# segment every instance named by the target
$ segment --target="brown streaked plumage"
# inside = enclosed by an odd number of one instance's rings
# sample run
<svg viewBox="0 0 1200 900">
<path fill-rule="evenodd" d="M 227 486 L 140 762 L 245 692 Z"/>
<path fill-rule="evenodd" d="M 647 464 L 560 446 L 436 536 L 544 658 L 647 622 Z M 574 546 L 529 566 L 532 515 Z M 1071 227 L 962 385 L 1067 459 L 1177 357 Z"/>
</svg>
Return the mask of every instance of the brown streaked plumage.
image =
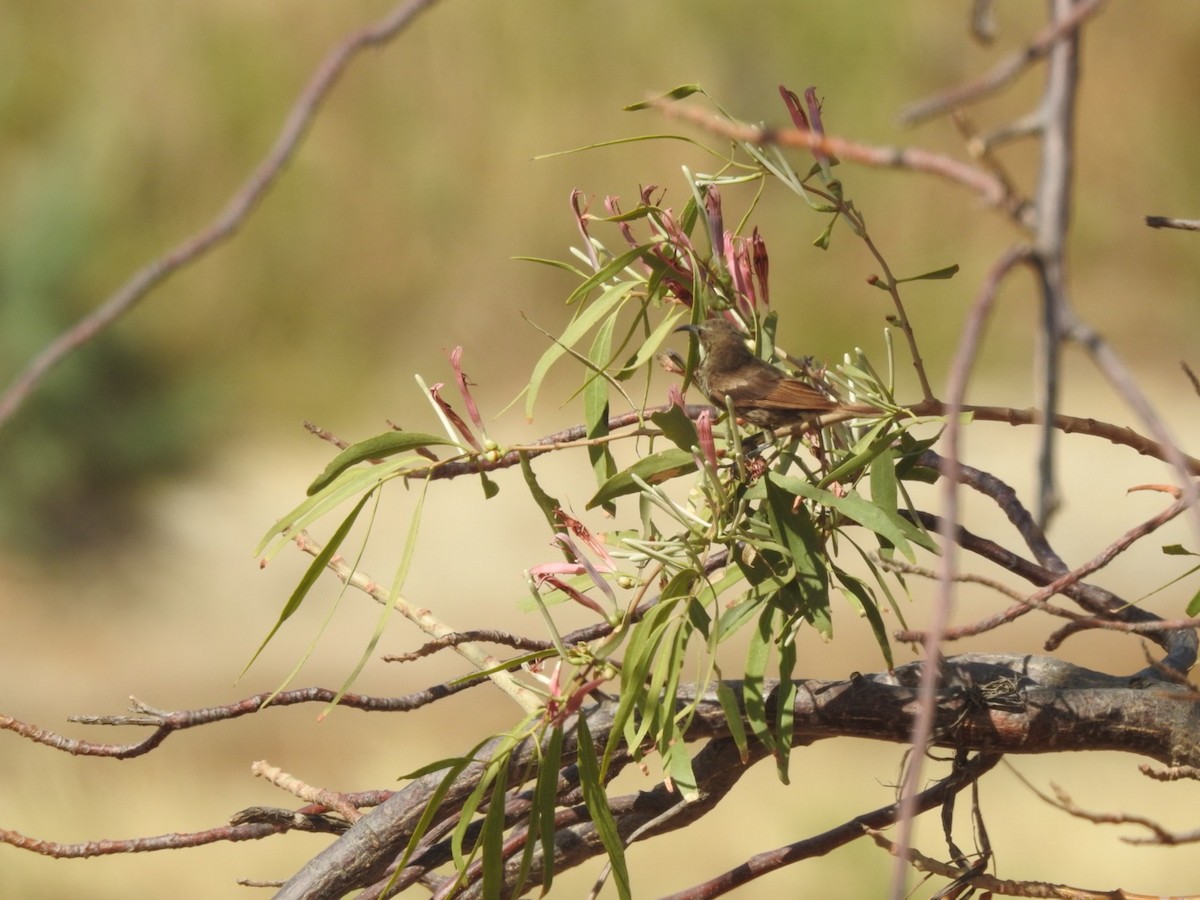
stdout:
<svg viewBox="0 0 1200 900">
<path fill-rule="evenodd" d="M 845 410 L 865 413 L 878 411 L 874 407 L 843 404 L 758 358 L 745 345 L 746 336 L 718 315 L 699 325 L 683 325 L 676 331 L 685 330 L 696 334 L 703 352 L 695 377 L 701 389 L 719 409 L 724 409 L 728 397 L 739 416 L 757 425 L 772 428 L 790 426 L 824 413 Z"/>
</svg>

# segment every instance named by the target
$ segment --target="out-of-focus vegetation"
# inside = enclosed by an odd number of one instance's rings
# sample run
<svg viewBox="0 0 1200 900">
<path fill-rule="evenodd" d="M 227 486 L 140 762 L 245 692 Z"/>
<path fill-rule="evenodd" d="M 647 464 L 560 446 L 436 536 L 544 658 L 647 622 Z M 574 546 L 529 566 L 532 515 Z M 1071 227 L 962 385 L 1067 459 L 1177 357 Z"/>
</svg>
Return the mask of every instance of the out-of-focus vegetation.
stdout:
<svg viewBox="0 0 1200 900">
<path fill-rule="evenodd" d="M 305 417 L 353 438 L 426 411 L 410 376 L 447 372 L 443 348 L 464 344 L 471 376 L 496 411 L 523 382 L 545 339 L 521 320 L 520 312 L 552 329 L 564 320 L 569 278 L 511 256 L 561 257 L 576 239 L 567 204 L 569 189 L 634 198 L 641 184 L 660 183 L 683 204 L 679 164 L 704 169 L 709 159 L 677 142 L 647 142 L 534 162 L 533 156 L 627 135 L 686 131 L 651 112 L 623 113 L 620 106 L 695 80 L 742 118 L 785 122 L 775 85 L 818 86 L 830 132 L 881 143 L 915 143 L 957 154 L 961 141 L 946 120 L 898 133 L 893 114 L 906 102 L 982 71 L 1041 25 L 1042 4 L 998 4 L 1000 41 L 988 50 L 966 38 L 966 5 L 843 3 L 759 4 L 455 0 L 436 7 L 397 41 L 351 66 L 286 175 L 234 241 L 156 290 L 127 318 L 59 370 L 0 436 L 0 519 L 7 531 L 0 553 L 0 610 L 20 646 L 1 664 L 14 714 L 53 728 L 66 712 L 107 710 L 128 691 L 162 690 L 148 702 L 206 705 L 250 691 L 227 687 L 285 598 L 293 572 L 250 583 L 224 573 L 210 584 L 187 573 L 225 569 L 296 496 L 329 454 L 295 427 Z M 52 335 L 99 302 L 139 267 L 208 221 L 265 152 L 318 59 L 346 32 L 381 15 L 390 4 L 119 0 L 98 4 L 0 1 L 0 378 L 7 382 Z M 1086 35 L 1078 132 L 1081 149 L 1071 254 L 1074 302 L 1150 376 L 1194 356 L 1200 259 L 1194 235 L 1146 230 L 1143 214 L 1200 216 L 1200 112 L 1179 94 L 1200 79 L 1200 6 L 1112 4 Z M 282 713 L 253 735 L 232 726 L 205 743 L 180 735 L 160 758 L 124 764 L 120 795 L 91 800 L 113 763 L 47 759 L 48 750 L 20 747 L 22 786 L 0 792 L 0 823 L 63 841 L 207 827 L 243 804 L 282 802 L 265 788 L 256 798 L 230 775 L 258 753 L 294 764 L 297 748 L 278 737 L 306 713 Z M 923 286 L 909 306 L 934 372 L 956 336 L 972 289 L 1013 227 L 952 187 L 919 176 L 854 170 L 855 195 L 888 257 L 921 272 L 957 261 L 964 269 L 954 281 Z M 809 245 L 821 225 L 768 196 L 755 218 L 772 247 L 772 294 L 787 345 L 823 358 L 876 341 L 886 311 L 861 247 L 843 240 L 824 253 Z M 179 884 L 184 867 L 216 858 L 241 876 L 276 876 L 319 846 L 311 839 L 272 871 L 244 847 L 89 863 L 50 862 L 7 851 L 0 892 L 13 896 L 213 896 L 212 869 Z M 1029 325 L 1037 313 L 1010 288 L 980 369 L 1007 380 L 992 402 L 1029 403 Z M 433 757 L 399 723 L 395 763 L 367 764 L 379 746 L 332 741 L 305 777 L 346 789 L 375 784 Z M 128 534 L 137 498 L 172 498 L 124 552 L 84 559 L 97 535 Z M 970 112 L 981 131 L 1028 106 L 1040 87 L 1036 69 L 1009 93 Z M 1031 151 L 1012 150 L 1012 177 L 1029 182 Z M 501 440 L 528 434 L 515 411 L 495 429 Z M 557 423 L 553 405 L 575 387 L 545 398 L 539 432 Z M 138 797 L 137 784 L 175 784 L 179 793 Z M 511 580 L 484 599 L 501 607 L 519 592 Z M 481 575 L 499 573 L 507 543 L 500 539 Z M 395 694 L 437 680 L 428 669 L 411 684 L 379 688 Z M 436 724 L 452 737 L 442 754 L 464 750 L 451 721 Z M 199 792 L 209 807 L 180 812 Z"/>
<path fill-rule="evenodd" d="M 577 7 L 547 1 L 518 4 L 449 3 L 427 15 L 403 39 L 351 68 L 282 183 L 233 244 L 163 286 L 142 308 L 55 378 L 0 441 L 6 468 L 35 456 L 46 464 L 3 492 L 7 525 L 30 537 L 44 520 L 60 530 L 64 505 L 91 511 L 126 494 L 135 473 L 205 457 L 230 432 L 408 402 L 408 373 L 435 365 L 443 346 L 465 343 L 481 376 L 517 383 L 521 373 L 487 358 L 489 341 L 532 352 L 544 340 L 518 318 L 519 310 L 552 325 L 563 316 L 560 279 L 509 257 L 560 254 L 570 234 L 564 211 L 567 190 L 632 195 L 647 181 L 679 191 L 680 143 L 642 144 L 534 162 L 536 155 L 624 135 L 678 130 L 651 113 L 623 114 L 620 106 L 683 81 L 697 81 L 746 119 L 782 120 L 775 84 L 819 86 L 831 131 L 878 142 L 909 141 L 955 151 L 960 141 L 944 120 L 907 135 L 893 133 L 893 114 L 903 103 L 983 68 L 1009 49 L 1003 38 L 992 51 L 972 46 L 954 9 L 913 15 L 867 2 L 756 7 L 622 3 Z M 388 8 L 380 3 L 298 9 L 286 3 L 118 4 L 8 3 L 0 44 L 0 211 L 0 377 L 9 378 L 49 336 L 95 304 L 140 265 L 210 218 L 267 147 L 316 61 L 337 36 Z M 1172 85 L 1192 83 L 1199 15 L 1187 5 L 1151 16 L 1110 9 L 1085 43 L 1081 181 L 1075 243 L 1076 295 L 1095 320 L 1126 337 L 1129 352 L 1160 352 L 1191 330 L 1129 328 L 1142 310 L 1194 323 L 1176 286 L 1198 267 L 1185 236 L 1147 233 L 1140 214 L 1187 212 L 1198 181 L 1192 156 L 1200 124 L 1169 110 Z M 856 173 L 858 191 L 872 190 L 871 222 L 890 253 L 923 269 L 957 260 L 967 277 L 930 295 L 917 320 L 930 345 L 955 333 L 963 289 L 1007 226 L 946 186 L 884 173 Z M 774 247 L 773 271 L 786 336 L 818 356 L 866 339 L 859 326 L 872 303 L 860 249 L 848 245 L 823 254 L 807 245 L 813 223 L 796 221 L 792 206 L 768 202 L 757 219 Z M 971 113 L 981 129 L 1020 108 L 1038 88 L 1036 72 L 1001 100 Z M 1004 38 L 1036 28 L 1040 7 L 1001 8 Z M 127 384 L 155 382 L 153 409 Z M 88 423 L 90 415 L 112 424 L 119 441 Z M 1007 319 L 1017 341 L 1029 311 Z M 695 166 L 710 162 L 698 153 L 682 154 Z"/>
</svg>

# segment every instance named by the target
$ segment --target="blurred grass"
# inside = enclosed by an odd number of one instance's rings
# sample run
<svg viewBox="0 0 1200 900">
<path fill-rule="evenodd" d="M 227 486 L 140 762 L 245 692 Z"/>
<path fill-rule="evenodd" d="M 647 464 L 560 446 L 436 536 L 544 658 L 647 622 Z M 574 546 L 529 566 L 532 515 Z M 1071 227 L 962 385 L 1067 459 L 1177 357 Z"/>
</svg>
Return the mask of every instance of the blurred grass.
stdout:
<svg viewBox="0 0 1200 900">
<path fill-rule="evenodd" d="M 282 558 L 261 575 L 247 555 L 266 525 L 291 505 L 330 454 L 295 428 L 306 417 L 351 438 L 382 429 L 384 418 L 429 423 L 411 376 L 447 377 L 443 350 L 460 343 L 486 409 L 497 411 L 519 388 L 544 341 L 517 313 L 552 329 L 564 322 L 568 278 L 511 256 L 563 257 L 576 238 L 566 202 L 569 189 L 634 198 L 641 184 L 661 184 L 682 205 L 681 164 L 709 164 L 679 143 L 645 143 L 534 162 L 533 156 L 625 135 L 673 130 L 653 113 L 624 114 L 620 106 L 695 80 L 742 118 L 784 121 L 775 85 L 818 86 L 830 131 L 852 137 L 959 151 L 947 122 L 897 134 L 893 116 L 902 104 L 983 70 L 1040 23 L 1040 4 L 1000 4 L 1001 43 L 989 50 L 969 44 L 961 7 L 910 7 L 854 0 L 835 4 L 526 3 L 442 3 L 395 43 L 358 61 L 345 75 L 287 174 L 233 242 L 156 290 L 135 312 L 57 373 L 0 436 L 0 504 L 17 529 L 0 561 L 0 607 L 10 644 L 0 664 L 7 713 L 53 728 L 70 712 L 111 711 L 125 691 L 158 705 L 209 705 L 276 684 L 309 639 L 289 632 L 246 685 L 228 685 L 277 614 L 301 562 Z M 159 3 L 136 1 L 0 3 L 0 378 L 7 382 L 48 338 L 214 214 L 263 154 L 317 60 L 342 34 L 383 14 L 389 4 Z M 1143 214 L 1197 216 L 1199 113 L 1176 86 L 1197 83 L 1200 7 L 1112 4 L 1086 38 L 1071 288 L 1077 305 L 1167 398 L 1187 391 L 1171 367 L 1193 352 L 1200 264 L 1192 235 L 1146 230 Z M 506 711 L 485 700 L 431 711 L 415 726 L 340 711 L 321 729 L 295 710 L 176 737 L 150 758 L 122 764 L 65 757 L 4 737 L 5 762 L 20 778 L 0 787 L 0 824 L 63 842 L 209 827 L 244 805 L 287 801 L 244 776 L 250 761 L 262 755 L 312 782 L 347 789 L 375 786 L 506 723 Z M 845 169 L 843 177 L 889 259 L 901 273 L 961 263 L 955 281 L 917 286 L 908 297 L 932 372 L 940 373 L 982 272 L 1015 231 L 952 187 L 915 176 Z M 771 247 L 773 294 L 787 345 L 830 360 L 855 343 L 878 355 L 883 295 L 865 286 L 871 263 L 844 233 L 827 253 L 808 245 L 824 223 L 779 191 L 755 215 Z M 521 569 L 547 552 L 534 507 L 519 497 L 462 521 L 479 488 L 455 485 L 418 548 L 429 552 L 411 590 L 459 624 L 511 624 Z M 5 896 L 209 896 L 233 892 L 232 878 L 286 875 L 322 842 L 296 835 L 259 844 L 85 862 L 48 861 L 4 848 L 0 890 Z M 680 837 L 689 873 L 644 863 L 638 883 L 649 894 L 690 883 L 699 847 L 715 870 L 889 798 L 873 782 L 893 776 L 897 751 L 841 755 L 840 746 L 798 753 L 794 763 L 856 795 L 815 800 L 802 788 L 782 795 L 779 822 L 762 822 L 760 796 L 743 791 L 756 828 L 731 829 L 750 842 L 727 848 L 729 823 Z M 980 368 L 999 402 L 1027 405 L 1034 306 L 1020 277 L 1008 285 Z M 303 683 L 339 683 L 374 622 L 354 598 Z M 868 638 L 857 647 L 853 621 L 840 630 L 838 648 L 807 647 L 808 671 L 824 675 L 879 665 Z M 878 886 L 889 869 L 882 856 L 857 848 L 777 879 L 811 885 L 853 869 Z M 450 675 L 448 661 L 413 671 L 367 671 L 362 690 L 399 694 Z M 1038 71 L 972 115 L 981 128 L 1026 109 L 1041 85 Z M 558 397 L 547 396 L 535 433 L 576 416 L 553 407 L 575 387 L 565 377 Z M 1096 376 L 1082 366 L 1067 396 L 1092 413 Z M 999 447 L 982 447 L 1013 480 L 1028 464 Z M 494 428 L 502 442 L 533 434 L 513 412 Z M 1013 148 L 1013 174 L 1026 183 L 1036 159 L 1030 148 Z M 36 531 L 46 536 L 36 557 L 16 543 Z M 410 649 L 415 637 L 394 628 L 389 650 Z M 1089 531 L 1060 535 L 1089 556 Z M 140 521 L 133 543 L 96 543 L 97 535 L 128 535 Z M 1135 596 L 1145 577 L 1132 564 L 1125 577 Z M 1113 668 L 1116 639 L 1097 639 Z M 1106 477 L 1081 463 L 1067 477 Z M 577 474 L 555 471 L 565 495 Z"/>
</svg>

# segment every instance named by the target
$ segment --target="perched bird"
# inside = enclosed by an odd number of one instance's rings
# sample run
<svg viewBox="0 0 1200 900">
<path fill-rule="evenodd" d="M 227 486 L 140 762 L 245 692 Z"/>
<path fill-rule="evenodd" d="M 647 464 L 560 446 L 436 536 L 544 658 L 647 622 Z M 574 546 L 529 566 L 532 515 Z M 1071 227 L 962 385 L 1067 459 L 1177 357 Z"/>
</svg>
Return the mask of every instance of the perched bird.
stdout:
<svg viewBox="0 0 1200 900">
<path fill-rule="evenodd" d="M 773 429 L 800 423 L 821 414 L 837 411 L 868 413 L 880 412 L 873 406 L 844 404 L 756 357 L 745 344 L 746 337 L 719 314 L 698 325 L 683 325 L 675 331 L 689 331 L 697 336 L 701 350 L 701 360 L 696 371 L 698 386 L 719 409 L 726 409 L 726 398 L 730 398 L 737 415 L 754 424 Z"/>
</svg>

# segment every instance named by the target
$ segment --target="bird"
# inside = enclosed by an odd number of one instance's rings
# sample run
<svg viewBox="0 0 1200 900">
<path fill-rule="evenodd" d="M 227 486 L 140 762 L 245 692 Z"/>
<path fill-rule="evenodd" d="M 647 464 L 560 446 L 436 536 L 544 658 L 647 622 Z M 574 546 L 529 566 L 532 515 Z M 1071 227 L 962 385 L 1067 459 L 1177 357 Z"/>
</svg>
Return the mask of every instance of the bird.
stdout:
<svg viewBox="0 0 1200 900">
<path fill-rule="evenodd" d="M 822 414 L 841 411 L 869 414 L 880 410 L 866 405 L 842 403 L 755 356 L 746 345 L 746 336 L 719 314 L 699 324 L 680 325 L 675 331 L 687 331 L 695 335 L 701 348 L 701 359 L 696 371 L 696 380 L 703 393 L 722 411 L 729 399 L 738 416 L 758 426 L 775 429 L 798 424 Z"/>
</svg>

